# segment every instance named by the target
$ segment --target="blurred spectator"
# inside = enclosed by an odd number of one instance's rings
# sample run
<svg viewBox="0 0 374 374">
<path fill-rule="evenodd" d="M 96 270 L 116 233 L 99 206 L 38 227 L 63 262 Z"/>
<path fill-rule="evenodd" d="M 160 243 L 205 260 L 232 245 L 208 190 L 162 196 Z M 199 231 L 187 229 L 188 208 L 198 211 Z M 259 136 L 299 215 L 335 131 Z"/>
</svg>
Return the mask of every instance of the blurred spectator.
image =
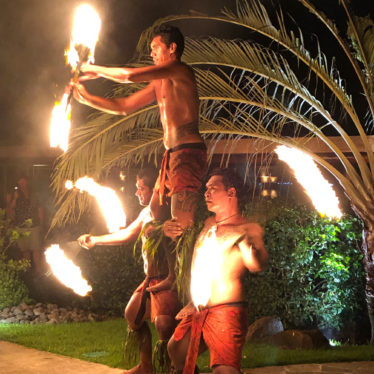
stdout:
<svg viewBox="0 0 374 374">
<path fill-rule="evenodd" d="M 43 252 L 42 239 L 44 224 L 44 211 L 42 207 L 39 203 L 35 195 L 31 192 L 28 179 L 24 177 L 19 179 L 13 195 L 11 206 L 10 213 L 13 218 L 16 225 L 21 228 L 21 231 L 30 232 L 30 235 L 22 238 L 18 241 L 18 245 L 22 253 L 23 257 L 30 260 L 34 269 L 36 274 L 41 274 L 43 270 L 43 265 L 44 261 Z"/>
</svg>

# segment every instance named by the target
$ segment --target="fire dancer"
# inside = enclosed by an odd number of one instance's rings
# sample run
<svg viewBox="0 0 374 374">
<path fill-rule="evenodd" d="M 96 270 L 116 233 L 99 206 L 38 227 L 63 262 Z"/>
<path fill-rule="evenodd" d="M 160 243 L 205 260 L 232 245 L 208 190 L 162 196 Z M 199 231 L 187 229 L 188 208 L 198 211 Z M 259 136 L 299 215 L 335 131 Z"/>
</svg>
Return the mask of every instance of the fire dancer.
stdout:
<svg viewBox="0 0 374 374">
<path fill-rule="evenodd" d="M 214 373 L 240 373 L 241 355 L 247 329 L 247 308 L 243 293 L 243 276 L 247 269 L 252 272 L 259 272 L 266 266 L 268 255 L 263 242 L 263 230 L 258 224 L 248 222 L 240 212 L 239 203 L 242 186 L 239 176 L 229 169 L 218 169 L 213 171 L 206 185 L 205 199 L 208 209 L 215 214 L 207 219 L 195 245 L 191 270 L 191 294 L 193 302 L 189 304 L 177 315 L 176 319 L 182 319 L 169 342 L 168 347 L 169 355 L 177 370 L 186 374 L 194 373 L 197 356 L 208 348 L 210 352 L 210 364 Z M 164 223 L 165 234 L 173 238 L 181 234 L 182 230 L 178 222 L 171 220 Z"/>
<path fill-rule="evenodd" d="M 175 317 L 180 308 L 177 292 L 170 287 L 174 282 L 174 260 L 165 252 L 163 258 L 159 256 L 162 251 L 158 251 L 157 260 L 143 250 L 144 266 L 146 278 L 135 291 L 125 309 L 125 317 L 132 332 L 131 336 L 136 338 L 135 344 L 139 344 L 140 356 L 140 364 L 125 373 L 152 373 L 152 348 L 151 333 L 146 321 L 150 318 L 154 323 L 159 336 L 165 347 L 166 354 L 166 344 L 173 332 L 176 324 Z M 137 174 L 136 193 L 140 205 L 144 207 L 136 219 L 126 228 L 110 234 L 99 236 L 83 235 L 78 238 L 79 244 L 85 248 L 90 249 L 96 245 L 118 245 L 132 240 L 138 237 L 144 227 L 151 219 L 149 204 L 152 194 L 153 187 L 157 176 L 149 170 L 144 169 Z"/>
<path fill-rule="evenodd" d="M 155 31 L 150 45 L 154 66 L 138 68 L 114 67 L 107 67 L 92 65 L 85 65 L 81 69 L 85 74 L 80 81 L 101 77 L 122 83 L 150 82 L 146 87 L 127 97 L 117 98 L 105 98 L 89 94 L 81 83 L 73 84 L 75 97 L 79 102 L 110 113 L 122 115 L 127 115 L 157 100 L 160 110 L 160 116 L 164 132 L 164 145 L 166 149 L 159 176 L 150 204 L 153 217 L 158 220 L 165 219 L 165 209 L 160 208 L 164 205 L 166 195 L 171 198 L 171 214 L 180 224 L 184 228 L 192 226 L 198 193 L 197 192 L 201 186 L 201 180 L 205 172 L 206 162 L 206 148 L 198 129 L 199 101 L 194 74 L 191 68 L 180 61 L 184 48 L 184 37 L 178 28 L 171 26 L 163 26 Z"/>
</svg>

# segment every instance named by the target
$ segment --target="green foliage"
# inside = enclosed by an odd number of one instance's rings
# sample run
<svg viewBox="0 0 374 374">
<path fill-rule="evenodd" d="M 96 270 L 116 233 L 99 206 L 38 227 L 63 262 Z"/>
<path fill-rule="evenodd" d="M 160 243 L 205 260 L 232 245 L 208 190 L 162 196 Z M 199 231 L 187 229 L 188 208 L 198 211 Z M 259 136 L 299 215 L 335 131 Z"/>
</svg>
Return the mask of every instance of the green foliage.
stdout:
<svg viewBox="0 0 374 374">
<path fill-rule="evenodd" d="M 365 315 L 364 296 L 365 273 L 363 267 L 360 249 L 362 227 L 358 219 L 347 215 L 342 220 L 330 220 L 319 216 L 316 212 L 304 207 L 285 208 L 274 217 L 268 220 L 265 226 L 265 243 L 270 255 L 269 265 L 266 271 L 261 275 L 249 275 L 247 296 L 250 303 L 250 316 L 252 320 L 265 315 L 278 315 L 287 328 L 330 327 L 340 329 L 349 321 L 357 320 L 361 314 Z"/>
<path fill-rule="evenodd" d="M 25 272 L 30 266 L 29 260 L 17 260 L 11 259 L 7 256 L 8 252 L 21 236 L 29 235 L 26 233 L 20 233 L 16 227 L 12 226 L 10 220 L 6 219 L 4 210 L 0 208 L 0 309 L 7 307 L 16 305 L 28 299 L 28 289 L 20 276 L 22 272 Z"/>
<path fill-rule="evenodd" d="M 139 257 L 134 258 L 133 249 L 133 244 L 120 247 L 114 246 L 98 246 L 79 258 L 80 265 L 83 273 L 91 285 L 93 289 L 90 295 L 90 308 L 98 310 L 109 310 L 116 314 L 122 314 L 127 303 L 135 289 L 144 278 L 144 274 L 142 262 Z"/>
</svg>

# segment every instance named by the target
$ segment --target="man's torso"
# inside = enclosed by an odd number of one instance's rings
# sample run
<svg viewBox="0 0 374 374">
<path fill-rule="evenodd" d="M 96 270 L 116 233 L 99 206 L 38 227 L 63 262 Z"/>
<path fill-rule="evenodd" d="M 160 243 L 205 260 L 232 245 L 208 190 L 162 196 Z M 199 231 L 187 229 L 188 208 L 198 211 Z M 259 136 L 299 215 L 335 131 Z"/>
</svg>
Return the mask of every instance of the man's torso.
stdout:
<svg viewBox="0 0 374 374">
<path fill-rule="evenodd" d="M 202 140 L 198 130 L 199 102 L 196 84 L 193 72 L 187 65 L 180 63 L 176 63 L 173 69 L 173 74 L 171 78 L 154 81 L 154 86 L 159 107 L 160 112 L 160 116 L 164 131 L 164 144 L 167 149 L 172 148 L 178 145 L 186 143 L 201 142 Z"/>
<path fill-rule="evenodd" d="M 200 274 L 204 271 L 204 276 L 196 285 L 197 293 L 204 289 L 202 282 L 206 281 L 208 287 L 210 285 L 210 296 L 207 305 L 211 306 L 222 303 L 243 301 L 243 292 L 242 277 L 246 270 L 237 243 L 244 234 L 247 223 L 243 223 L 239 225 L 228 225 L 215 228 L 215 219 L 210 217 L 207 221 L 196 243 L 193 257 L 192 270 L 192 276 Z"/>
</svg>

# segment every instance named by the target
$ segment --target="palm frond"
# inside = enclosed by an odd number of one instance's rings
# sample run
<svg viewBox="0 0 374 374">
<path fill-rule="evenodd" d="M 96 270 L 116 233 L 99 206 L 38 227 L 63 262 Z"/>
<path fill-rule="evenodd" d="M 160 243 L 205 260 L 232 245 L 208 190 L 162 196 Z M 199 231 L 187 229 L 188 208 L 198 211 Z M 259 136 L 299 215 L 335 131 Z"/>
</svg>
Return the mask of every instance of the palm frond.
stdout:
<svg viewBox="0 0 374 374">
<path fill-rule="evenodd" d="M 255 117 L 259 109 L 263 109 L 278 116 L 262 118 L 262 121 L 266 120 L 270 124 L 278 124 L 278 128 L 272 127 L 272 131 L 280 133 L 284 129 L 285 119 L 294 126 L 298 124 L 311 132 L 325 142 L 337 156 L 344 167 L 348 172 L 352 174 L 352 178 L 359 180 L 359 177 L 351 163 L 338 146 L 333 146 L 333 144 L 325 141 L 326 137 L 319 127 L 313 124 L 313 115 L 310 115 L 310 111 L 317 112 L 326 118 L 326 124 L 333 126 L 352 149 L 364 178 L 371 181 L 371 177 L 365 161 L 353 141 L 337 122 L 333 120 L 323 107 L 317 106 L 317 102 L 313 103 L 309 106 L 305 104 L 306 100 L 303 96 L 302 103 L 306 105 L 304 110 L 301 104 L 295 108 L 288 103 L 284 104 L 285 99 L 279 100 L 271 95 L 251 78 L 247 78 L 248 82 L 249 90 L 244 91 L 240 88 L 243 84 L 233 81 L 223 72 L 219 75 L 210 71 L 196 70 L 199 83 L 199 91 L 201 99 L 208 100 L 219 101 L 221 104 L 213 104 L 214 106 L 219 105 L 220 110 L 222 111 L 222 102 L 239 105 L 237 113 L 236 111 L 230 120 L 234 123 L 243 115 L 250 119 Z M 367 186 L 372 186 L 370 181 Z M 226 115 L 231 111 L 227 110 Z"/>
</svg>

